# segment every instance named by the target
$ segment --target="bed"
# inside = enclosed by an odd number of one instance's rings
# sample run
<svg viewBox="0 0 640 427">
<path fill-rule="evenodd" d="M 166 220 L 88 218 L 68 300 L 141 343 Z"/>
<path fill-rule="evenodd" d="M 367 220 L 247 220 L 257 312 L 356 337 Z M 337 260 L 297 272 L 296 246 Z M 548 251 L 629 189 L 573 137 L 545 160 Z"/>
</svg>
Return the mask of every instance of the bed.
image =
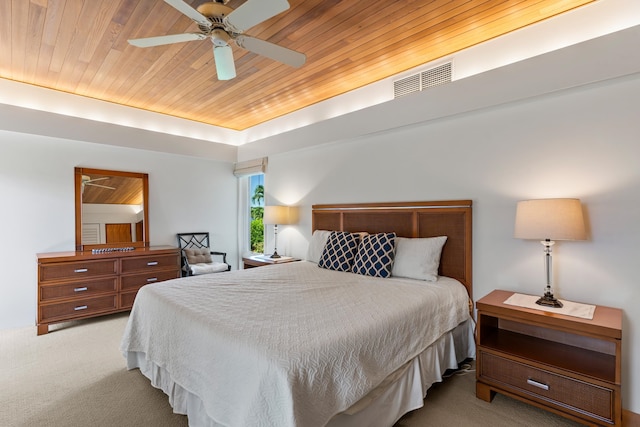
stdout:
<svg viewBox="0 0 640 427">
<path fill-rule="evenodd" d="M 447 236 L 441 253 L 436 282 L 404 277 L 374 277 L 319 267 L 315 259 L 212 275 L 178 279 L 143 287 L 137 297 L 120 346 L 130 369 L 139 368 L 152 384 L 166 393 L 175 413 L 186 414 L 192 426 L 332 426 L 391 426 L 405 413 L 422 406 L 427 389 L 448 369 L 456 368 L 461 361 L 476 356 L 470 315 L 471 287 L 471 201 L 463 201 L 327 205 L 313 205 L 312 215 L 313 240 L 321 230 L 376 235 L 391 232 L 410 241 Z"/>
</svg>

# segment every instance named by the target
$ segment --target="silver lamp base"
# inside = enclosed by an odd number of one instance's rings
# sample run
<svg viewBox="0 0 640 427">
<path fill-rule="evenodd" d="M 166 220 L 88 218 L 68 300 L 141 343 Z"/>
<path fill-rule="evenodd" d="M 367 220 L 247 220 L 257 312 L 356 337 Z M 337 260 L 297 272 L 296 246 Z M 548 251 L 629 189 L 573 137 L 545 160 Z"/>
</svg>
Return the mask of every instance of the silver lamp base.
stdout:
<svg viewBox="0 0 640 427">
<path fill-rule="evenodd" d="M 563 304 L 558 300 L 554 297 L 549 287 L 548 287 L 543 296 L 536 301 L 536 304 L 544 306 L 551 307 L 562 308 Z"/>
</svg>

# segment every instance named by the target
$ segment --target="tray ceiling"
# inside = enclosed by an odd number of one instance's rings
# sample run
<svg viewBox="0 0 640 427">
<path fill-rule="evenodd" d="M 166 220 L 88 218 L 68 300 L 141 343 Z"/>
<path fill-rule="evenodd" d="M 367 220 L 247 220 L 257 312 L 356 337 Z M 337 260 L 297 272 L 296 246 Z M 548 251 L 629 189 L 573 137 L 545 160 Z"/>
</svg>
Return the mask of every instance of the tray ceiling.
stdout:
<svg viewBox="0 0 640 427">
<path fill-rule="evenodd" d="M 1 0 L 0 8 L 0 77 L 231 129 L 242 130 L 399 73 L 485 41 L 589 3 L 595 0 L 436 0 L 408 1 L 348 0 L 289 0 L 291 9 L 246 31 L 247 35 L 260 38 L 306 54 L 307 62 L 302 68 L 296 69 L 233 46 L 238 77 L 228 81 L 217 81 L 210 40 L 204 40 L 143 49 L 129 45 L 127 39 L 197 31 L 195 23 L 161 0 Z M 226 5 L 236 9 L 245 0 L 231 0 Z M 195 8 L 202 0 L 185 0 Z"/>
</svg>

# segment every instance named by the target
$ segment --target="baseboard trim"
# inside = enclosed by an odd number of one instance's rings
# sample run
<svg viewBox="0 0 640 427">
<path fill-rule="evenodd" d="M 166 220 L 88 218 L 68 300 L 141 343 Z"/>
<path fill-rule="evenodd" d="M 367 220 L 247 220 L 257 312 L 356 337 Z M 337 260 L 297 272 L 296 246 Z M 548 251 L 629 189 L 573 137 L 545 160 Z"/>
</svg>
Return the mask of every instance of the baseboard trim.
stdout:
<svg viewBox="0 0 640 427">
<path fill-rule="evenodd" d="M 640 426 L 640 414 L 637 414 L 628 410 L 623 409 L 622 414 L 622 423 L 623 427 L 631 427 Z"/>
</svg>

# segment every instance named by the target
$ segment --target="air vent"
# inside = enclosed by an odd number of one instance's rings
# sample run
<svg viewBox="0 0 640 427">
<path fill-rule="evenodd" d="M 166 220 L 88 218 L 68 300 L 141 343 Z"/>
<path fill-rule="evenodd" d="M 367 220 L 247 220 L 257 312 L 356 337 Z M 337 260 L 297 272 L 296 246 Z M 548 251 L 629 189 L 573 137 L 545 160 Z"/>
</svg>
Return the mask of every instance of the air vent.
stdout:
<svg viewBox="0 0 640 427">
<path fill-rule="evenodd" d="M 420 75 L 416 74 L 402 79 L 394 82 L 394 97 L 396 98 L 415 92 L 420 91 Z"/>
<path fill-rule="evenodd" d="M 448 62 L 441 65 L 424 71 L 418 74 L 412 75 L 394 82 L 394 98 L 396 98 L 432 87 L 447 83 L 452 81 L 452 62 Z"/>
<path fill-rule="evenodd" d="M 452 64 L 453 63 L 449 62 L 437 67 L 424 71 L 420 73 L 421 79 L 421 90 L 431 87 L 450 82 L 452 81 Z"/>
</svg>

